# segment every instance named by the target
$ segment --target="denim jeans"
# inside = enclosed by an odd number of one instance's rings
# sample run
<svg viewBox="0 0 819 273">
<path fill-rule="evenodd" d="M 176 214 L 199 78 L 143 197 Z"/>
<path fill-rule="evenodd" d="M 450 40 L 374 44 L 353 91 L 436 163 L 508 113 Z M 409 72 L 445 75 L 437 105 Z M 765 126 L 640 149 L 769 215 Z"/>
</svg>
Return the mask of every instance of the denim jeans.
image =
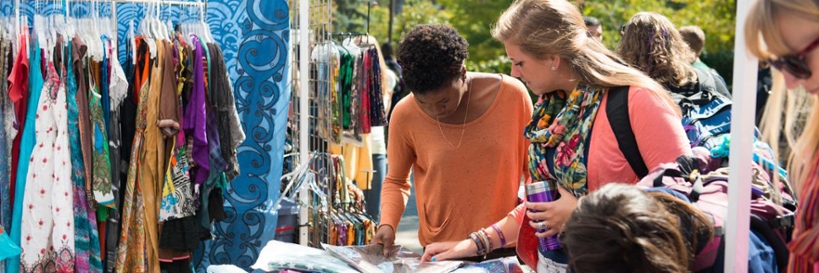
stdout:
<svg viewBox="0 0 819 273">
<path fill-rule="evenodd" d="M 372 178 L 371 189 L 363 191 L 366 199 L 366 212 L 377 222 L 380 215 L 380 206 L 381 192 L 383 181 L 386 176 L 387 168 L 387 159 L 385 154 L 373 154 L 372 156 L 374 173 Z"/>
</svg>

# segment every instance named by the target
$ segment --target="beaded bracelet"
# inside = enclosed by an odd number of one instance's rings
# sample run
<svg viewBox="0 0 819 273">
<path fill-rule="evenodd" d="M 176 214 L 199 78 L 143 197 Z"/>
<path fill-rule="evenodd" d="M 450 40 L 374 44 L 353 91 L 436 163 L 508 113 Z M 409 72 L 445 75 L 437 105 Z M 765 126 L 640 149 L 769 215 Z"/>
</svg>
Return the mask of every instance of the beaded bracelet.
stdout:
<svg viewBox="0 0 819 273">
<path fill-rule="evenodd" d="M 469 239 L 474 240 L 472 241 L 476 244 L 477 250 L 476 255 L 480 256 L 485 250 L 484 251 L 485 246 L 479 237 L 478 233 L 476 232 L 474 232 L 469 235 Z"/>
<path fill-rule="evenodd" d="M 480 229 L 478 234 L 479 234 L 485 245 L 485 249 L 484 247 L 485 252 L 479 255 L 485 255 L 492 251 L 493 247 L 488 235 L 483 229 Z"/>
<path fill-rule="evenodd" d="M 506 240 L 504 235 L 500 228 L 496 225 L 498 224 L 494 224 L 491 226 L 498 236 L 499 236 L 500 240 L 500 248 L 502 248 L 506 246 Z"/>
</svg>

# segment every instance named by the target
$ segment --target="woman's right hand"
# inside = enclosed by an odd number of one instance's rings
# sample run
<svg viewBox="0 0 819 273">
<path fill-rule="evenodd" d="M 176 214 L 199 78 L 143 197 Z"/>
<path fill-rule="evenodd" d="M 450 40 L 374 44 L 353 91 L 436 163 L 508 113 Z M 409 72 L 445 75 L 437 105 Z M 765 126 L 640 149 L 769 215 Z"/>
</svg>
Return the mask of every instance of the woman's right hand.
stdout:
<svg viewBox="0 0 819 273">
<path fill-rule="evenodd" d="M 440 261 L 459 258 L 470 257 L 477 255 L 477 247 L 473 240 L 467 239 L 466 240 L 435 243 L 426 246 L 425 251 L 422 257 L 422 262 L 433 261 Z"/>
<path fill-rule="evenodd" d="M 388 256 L 394 244 L 395 240 L 396 233 L 392 226 L 386 225 L 381 225 L 377 230 L 371 242 L 372 245 L 379 244 L 383 246 L 383 254 L 386 258 Z"/>
</svg>

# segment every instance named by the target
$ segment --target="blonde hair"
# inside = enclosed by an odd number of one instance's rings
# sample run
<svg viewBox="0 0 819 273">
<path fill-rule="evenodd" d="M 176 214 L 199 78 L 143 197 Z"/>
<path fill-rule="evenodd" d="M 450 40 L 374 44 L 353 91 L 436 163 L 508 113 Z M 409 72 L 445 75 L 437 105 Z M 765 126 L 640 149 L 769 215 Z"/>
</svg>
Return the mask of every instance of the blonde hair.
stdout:
<svg viewBox="0 0 819 273">
<path fill-rule="evenodd" d="M 819 106 L 816 102 L 817 96 L 808 94 L 802 89 L 788 91 L 784 85 L 783 76 L 778 71 L 772 70 L 773 87 L 763 117 L 762 123 L 763 139 L 772 144 L 776 154 L 779 153 L 778 145 L 781 135 L 784 135 L 791 151 L 787 165 L 791 183 L 793 183 L 799 193 L 819 157 L 816 152 L 819 147 Z M 766 0 L 756 2 L 751 8 L 745 27 L 745 42 L 750 52 L 763 60 L 768 60 L 791 53 L 793 50 L 786 45 L 776 20 L 779 15 L 796 16 L 810 20 L 819 21 L 819 4 L 812 0 Z M 805 122 L 805 126 L 800 133 L 793 131 L 795 122 L 805 115 L 806 109 L 811 109 Z M 784 131 L 783 133 L 782 113 L 785 115 Z"/>
<path fill-rule="evenodd" d="M 493 37 L 501 41 L 518 45 L 525 54 L 540 59 L 544 59 L 550 56 L 558 56 L 569 63 L 572 70 L 581 83 L 589 86 L 607 88 L 621 86 L 638 86 L 650 90 L 667 102 L 669 106 L 679 114 L 679 108 L 673 101 L 664 87 L 638 70 L 627 66 L 621 59 L 609 50 L 601 43 L 588 37 L 584 19 L 576 6 L 565 0 L 516 0 L 500 17 L 492 32 Z"/>
<path fill-rule="evenodd" d="M 633 16 L 626 25 L 618 51 L 619 55 L 630 64 L 642 70 L 651 77 L 660 83 L 678 87 L 697 81 L 696 72 L 691 64 L 696 59 L 696 55 L 689 47 L 673 24 L 667 17 L 653 12 L 640 12 Z"/>
</svg>

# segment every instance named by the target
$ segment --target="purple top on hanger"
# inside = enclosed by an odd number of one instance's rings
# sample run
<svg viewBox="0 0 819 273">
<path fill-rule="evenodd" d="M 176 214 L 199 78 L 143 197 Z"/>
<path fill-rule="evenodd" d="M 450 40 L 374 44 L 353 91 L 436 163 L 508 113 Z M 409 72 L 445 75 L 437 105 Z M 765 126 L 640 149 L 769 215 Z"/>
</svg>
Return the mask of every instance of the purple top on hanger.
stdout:
<svg viewBox="0 0 819 273">
<path fill-rule="evenodd" d="M 194 47 L 194 80 L 189 103 L 186 110 L 184 128 L 188 134 L 193 136 L 192 158 L 197 167 L 195 172 L 194 183 L 201 186 L 207 179 L 210 173 L 208 142 L 206 130 L 206 123 L 207 119 L 205 107 L 205 97 L 203 57 L 203 49 L 196 35 L 191 34 L 192 44 Z"/>
</svg>

